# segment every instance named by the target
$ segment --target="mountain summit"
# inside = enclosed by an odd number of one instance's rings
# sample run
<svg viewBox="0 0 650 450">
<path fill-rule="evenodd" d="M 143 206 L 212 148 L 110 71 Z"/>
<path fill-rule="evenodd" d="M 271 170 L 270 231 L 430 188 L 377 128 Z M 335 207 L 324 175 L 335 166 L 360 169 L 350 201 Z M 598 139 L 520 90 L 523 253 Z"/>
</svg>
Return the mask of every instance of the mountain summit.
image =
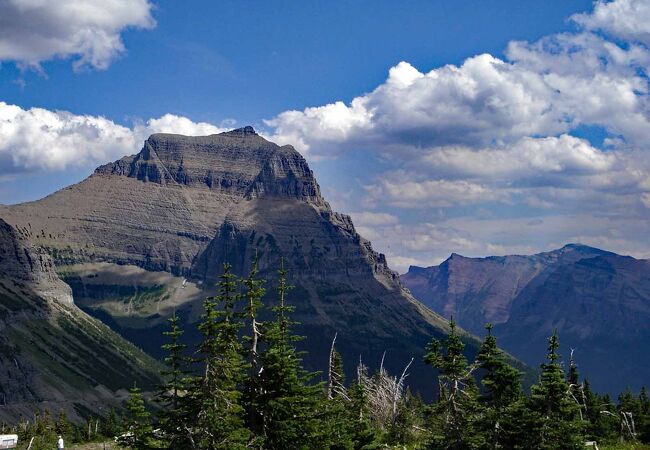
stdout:
<svg viewBox="0 0 650 450">
<path fill-rule="evenodd" d="M 495 332 L 504 348 L 528 364 L 538 365 L 544 352 L 545 339 L 557 330 L 564 348 L 576 348 L 575 357 L 583 372 L 598 390 L 617 393 L 628 387 L 639 389 L 641 383 L 650 378 L 650 355 L 647 351 L 650 339 L 650 262 L 579 244 L 569 244 L 557 250 L 526 256 L 518 255 L 478 258 L 452 256 L 440 265 L 426 268 L 412 267 L 400 278 L 415 296 L 435 311 L 445 315 L 453 315 L 460 325 L 471 332 L 479 333 L 487 321 L 495 324 Z"/>
<path fill-rule="evenodd" d="M 398 275 L 388 268 L 384 255 L 378 253 L 356 231 L 349 216 L 334 212 L 320 194 L 320 189 L 305 159 L 292 146 L 279 146 L 257 135 L 252 128 L 248 127 L 216 135 L 196 137 L 157 133 L 148 138 L 139 153 L 100 167 L 89 178 L 38 201 L 0 209 L 0 216 L 18 228 L 29 226 L 35 231 L 32 240 L 52 255 L 64 279 L 72 286 L 75 302 L 151 353 L 159 352 L 160 341 L 151 337 L 160 335 L 166 317 L 177 309 L 189 324 L 198 319 L 202 298 L 211 292 L 224 262 L 232 263 L 235 273 L 246 274 L 256 253 L 269 291 L 267 301 L 273 301 L 275 273 L 283 259 L 295 287 L 289 295 L 310 351 L 308 363 L 314 370 L 326 367 L 330 343 L 335 333 L 348 370 L 353 371 L 360 357 L 371 367 L 377 367 L 385 350 L 387 368 L 399 372 L 415 356 L 411 384 L 422 391 L 432 392 L 431 371 L 421 363 L 424 346 L 433 336 L 442 337 L 448 330 L 446 321 L 423 306 L 402 287 Z M 476 352 L 476 341 L 468 335 L 468 353 Z"/>
</svg>

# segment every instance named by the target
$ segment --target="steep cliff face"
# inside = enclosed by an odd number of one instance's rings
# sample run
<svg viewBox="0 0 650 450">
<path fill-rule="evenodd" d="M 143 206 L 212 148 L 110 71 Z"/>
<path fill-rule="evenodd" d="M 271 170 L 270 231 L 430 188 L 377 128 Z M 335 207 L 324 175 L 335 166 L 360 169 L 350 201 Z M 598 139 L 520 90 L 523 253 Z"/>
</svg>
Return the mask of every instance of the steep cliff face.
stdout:
<svg viewBox="0 0 650 450">
<path fill-rule="evenodd" d="M 273 302 L 274 276 L 282 258 L 290 271 L 291 283 L 296 286 L 290 298 L 307 339 L 312 367 L 321 369 L 326 365 L 329 343 L 335 332 L 348 367 L 351 371 L 361 357 L 371 365 L 379 362 L 385 349 L 389 368 L 401 370 L 412 355 L 417 361 L 412 379 L 421 389 L 432 392 L 431 374 L 420 362 L 425 343 L 433 336 L 443 336 L 447 331 L 446 322 L 416 301 L 401 285 L 398 276 L 388 268 L 384 256 L 375 252 L 368 241 L 358 235 L 349 217 L 332 211 L 321 195 L 317 182 L 303 157 L 290 146 L 279 147 L 256 134 L 252 128 L 247 127 L 229 132 L 200 138 L 157 133 L 148 139 L 140 153 L 100 167 L 90 178 L 41 200 L 0 209 L 0 216 L 16 226 L 34 230 L 29 239 L 47 249 L 74 288 L 75 299 L 141 346 L 155 354 L 160 343 L 144 332 L 160 325 L 173 308 L 182 312 L 189 322 L 196 321 L 201 295 L 186 295 L 187 289 L 170 285 L 140 286 L 130 299 L 119 292 L 133 292 L 134 279 L 123 275 L 130 265 L 153 271 L 164 271 L 187 278 L 189 283 L 209 293 L 225 262 L 233 264 L 236 273 L 246 274 L 254 254 L 258 254 L 263 277 L 269 280 L 267 302 Z M 146 290 L 149 304 L 132 309 L 133 299 Z M 156 302 L 149 294 L 157 289 L 164 292 Z M 476 341 L 468 336 L 469 352 L 476 351 Z M 110 276 L 101 271 L 110 267 Z"/>
<path fill-rule="evenodd" d="M 51 411 L 66 410 L 71 418 L 76 420 L 91 412 L 105 412 L 107 406 L 117 406 L 126 393 L 122 388 L 136 382 L 150 389 L 158 379 L 155 362 L 98 321 L 90 317 L 74 306 L 70 287 L 58 278 L 49 255 L 26 241 L 29 229 L 17 230 L 0 219 L 0 419 L 14 421 L 21 415 L 30 416 L 38 408 L 46 405 Z"/>
<path fill-rule="evenodd" d="M 31 245 L 26 238 L 30 235 L 28 230 L 16 230 L 0 218 L 0 274 L 4 277 L 29 286 L 38 295 L 46 299 L 72 305 L 72 292 L 69 286 L 60 280 L 54 269 L 54 265 L 50 256 L 42 249 Z"/>
<path fill-rule="evenodd" d="M 585 246 L 570 244 L 558 250 L 535 255 L 480 258 L 466 258 L 454 255 L 438 267 L 412 268 L 402 279 L 415 295 L 435 310 L 454 316 L 463 327 L 476 333 L 485 322 L 496 323 L 495 332 L 504 348 L 530 365 L 540 363 L 545 351 L 546 339 L 557 329 L 564 349 L 576 348 L 575 355 L 582 371 L 598 389 L 616 393 L 628 387 L 639 388 L 650 376 L 650 354 L 646 351 L 650 338 L 650 261 L 640 260 Z"/>
</svg>

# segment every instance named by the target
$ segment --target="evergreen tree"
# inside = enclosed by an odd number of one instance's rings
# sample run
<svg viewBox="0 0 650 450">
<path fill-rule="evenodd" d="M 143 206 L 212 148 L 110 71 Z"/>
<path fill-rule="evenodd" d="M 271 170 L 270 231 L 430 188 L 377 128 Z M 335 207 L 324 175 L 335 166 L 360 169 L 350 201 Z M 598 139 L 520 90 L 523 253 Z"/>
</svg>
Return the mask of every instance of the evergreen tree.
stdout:
<svg viewBox="0 0 650 450">
<path fill-rule="evenodd" d="M 439 390 L 438 402 L 433 409 L 434 414 L 439 415 L 439 433 L 435 432 L 430 445 L 431 449 L 446 449 L 463 450 L 481 448 L 485 441 L 477 429 L 477 418 L 479 409 L 478 400 L 478 393 L 474 382 L 473 373 L 477 365 L 469 365 L 466 358 L 462 353 L 465 346 L 457 332 L 455 323 L 452 318 L 450 322 L 450 332 L 443 342 L 433 339 L 427 348 L 424 361 L 439 370 L 438 378 Z"/>
<path fill-rule="evenodd" d="M 144 450 L 150 448 L 153 436 L 153 428 L 151 424 L 150 415 L 145 406 L 144 398 L 139 388 L 135 385 L 130 391 L 130 395 L 126 403 L 126 408 L 128 415 L 125 423 L 126 427 L 125 432 L 118 437 L 118 443 L 123 446 L 136 450 Z"/>
<path fill-rule="evenodd" d="M 163 407 L 159 415 L 159 424 L 171 448 L 188 446 L 186 428 L 187 423 L 189 422 L 185 408 L 185 392 L 188 387 L 188 367 L 191 359 L 185 355 L 186 345 L 180 341 L 184 333 L 179 324 L 180 318 L 175 312 L 168 320 L 170 328 L 162 334 L 168 338 L 168 343 L 163 344 L 162 349 L 168 353 L 164 360 L 166 367 L 161 373 L 167 381 L 160 387 L 157 398 Z"/>
<path fill-rule="evenodd" d="M 517 433 L 516 416 L 514 412 L 513 405 L 522 398 L 521 377 L 521 372 L 509 365 L 503 352 L 498 348 L 496 338 L 491 334 L 492 324 L 486 324 L 487 334 L 481 346 L 476 359 L 478 366 L 483 372 L 481 383 L 483 388 L 479 399 L 483 407 L 483 412 L 478 421 L 478 427 L 485 436 L 486 443 L 485 447 L 493 449 L 503 448 L 504 443 L 510 441 L 513 433 Z"/>
<path fill-rule="evenodd" d="M 66 437 L 72 435 L 73 426 L 68 420 L 65 410 L 60 410 L 57 420 L 55 424 L 55 428 L 56 434 Z"/>
<path fill-rule="evenodd" d="M 324 430 L 329 437 L 330 450 L 350 450 L 354 448 L 353 443 L 352 431 L 353 419 L 349 411 L 350 401 L 347 390 L 344 385 L 345 379 L 342 357 L 335 347 L 336 334 L 331 345 L 328 372 L 328 378 L 326 390 L 326 399 L 323 403 L 326 411 L 326 419 L 323 424 Z"/>
<path fill-rule="evenodd" d="M 619 395 L 617 410 L 620 418 L 620 439 L 624 441 L 633 440 L 637 439 L 637 425 L 642 417 L 642 407 L 640 401 L 629 389 Z"/>
<path fill-rule="evenodd" d="M 104 422 L 103 426 L 102 431 L 103 436 L 113 439 L 119 432 L 120 428 L 120 421 L 114 408 L 112 408 L 109 414 Z"/>
<path fill-rule="evenodd" d="M 372 450 L 380 447 L 380 443 L 376 431 L 372 426 L 369 414 L 368 400 L 364 385 L 357 380 L 348 390 L 349 394 L 350 402 L 349 410 L 350 414 L 350 422 L 349 426 L 350 432 L 350 438 L 353 450 Z"/>
<path fill-rule="evenodd" d="M 541 373 L 539 382 L 532 387 L 529 401 L 529 405 L 532 415 L 530 425 L 529 436 L 533 439 L 529 444 L 531 448 L 539 449 L 558 450 L 580 449 L 584 447 L 584 438 L 582 432 L 582 424 L 579 417 L 579 407 L 573 399 L 557 352 L 559 347 L 559 340 L 555 332 L 549 340 L 547 362 L 541 365 Z"/>
<path fill-rule="evenodd" d="M 638 427 L 638 436 L 641 441 L 646 443 L 650 443 L 650 399 L 647 392 L 646 388 L 642 387 L 640 391 L 639 399 L 640 407 L 640 414 Z"/>
<path fill-rule="evenodd" d="M 570 353 L 569 368 L 567 375 L 567 382 L 569 386 L 569 393 L 574 401 L 579 407 L 580 418 L 584 419 L 585 398 L 584 393 L 584 388 L 580 381 L 580 378 L 577 365 L 575 362 L 573 355 L 573 348 Z"/>
<path fill-rule="evenodd" d="M 421 399 L 407 390 L 405 397 L 399 401 L 397 408 L 397 412 L 393 421 L 389 426 L 386 438 L 386 442 L 390 445 L 398 445 L 411 447 L 417 443 L 421 433 L 416 432 L 417 429 L 422 429 L 422 413 L 424 409 Z"/>
<path fill-rule="evenodd" d="M 251 434 L 244 423 L 244 410 L 241 404 L 240 386 L 246 374 L 246 366 L 242 354 L 242 346 L 237 333 L 243 326 L 241 313 L 236 311 L 236 305 L 242 298 L 236 291 L 236 278 L 231 272 L 230 264 L 224 264 L 224 271 L 218 283 L 219 293 L 217 297 L 208 297 L 204 303 L 205 310 L 199 329 L 203 335 L 199 348 L 205 368 L 204 376 L 195 380 L 189 400 L 193 407 L 185 410 L 196 413 L 192 439 L 193 445 L 199 448 L 211 450 L 224 449 L 246 449 Z"/>
<path fill-rule="evenodd" d="M 309 384 L 316 374 L 306 372 L 302 367 L 301 353 L 295 349 L 294 344 L 300 338 L 292 334 L 292 326 L 296 324 L 288 318 L 294 308 L 286 304 L 286 294 L 291 287 L 286 282 L 286 271 L 282 266 L 279 272 L 279 285 L 278 290 L 279 304 L 271 309 L 275 315 L 275 321 L 265 323 L 262 335 L 265 347 L 263 352 L 258 356 L 261 368 L 260 381 L 260 393 L 257 407 L 262 419 L 263 426 L 264 448 L 269 450 L 312 449 L 327 448 L 328 444 L 321 428 L 322 385 Z"/>
<path fill-rule="evenodd" d="M 262 323 L 258 322 L 258 312 L 262 305 L 261 299 L 265 295 L 264 280 L 258 279 L 258 259 L 257 254 L 252 263 L 251 269 L 247 277 L 241 281 L 244 287 L 244 297 L 245 301 L 244 310 L 245 325 L 247 329 L 243 347 L 242 347 L 244 359 L 248 365 L 248 373 L 243 382 L 242 402 L 246 412 L 246 424 L 253 434 L 258 437 L 258 442 L 252 442 L 250 446 L 257 447 L 261 444 L 259 437 L 264 435 L 263 422 L 259 405 L 260 383 L 260 365 L 259 358 Z"/>
</svg>

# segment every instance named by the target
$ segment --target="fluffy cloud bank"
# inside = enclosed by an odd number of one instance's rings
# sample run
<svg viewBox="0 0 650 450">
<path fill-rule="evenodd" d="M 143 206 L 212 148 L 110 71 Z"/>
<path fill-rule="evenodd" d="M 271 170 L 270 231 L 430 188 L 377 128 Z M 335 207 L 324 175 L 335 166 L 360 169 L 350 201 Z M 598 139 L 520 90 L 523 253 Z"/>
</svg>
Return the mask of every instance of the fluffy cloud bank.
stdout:
<svg viewBox="0 0 650 450">
<path fill-rule="evenodd" d="M 170 114 L 136 125 L 131 128 L 125 127 L 105 118 L 87 115 L 77 115 L 64 111 L 52 111 L 40 108 L 23 109 L 17 106 L 0 102 L 0 175 L 23 171 L 46 170 L 60 170 L 71 167 L 93 166 L 137 152 L 148 135 L 158 132 L 171 132 L 189 135 L 202 135 L 218 133 L 226 130 L 207 123 L 196 123 L 187 118 Z"/>
<path fill-rule="evenodd" d="M 155 27 L 155 21 L 151 15 L 152 5 L 148 0 L 55 0 L 5 0 L 0 2 L 0 61 L 13 61 L 24 67 L 40 69 L 41 62 L 57 58 L 76 58 L 72 65 L 77 70 L 86 67 L 97 69 L 106 69 L 114 59 L 124 52 L 125 48 L 120 35 L 124 29 L 131 27 L 136 28 L 149 29 Z"/>
<path fill-rule="evenodd" d="M 645 43 L 646 45 L 650 43 L 650 33 L 648 29 L 648 23 L 650 23 L 650 3 L 644 0 L 618 0 L 610 2 L 599 0 L 595 3 L 593 12 L 585 14 L 579 14 L 572 17 L 573 20 L 587 29 L 594 30 L 601 30 L 615 37 L 630 41 L 639 41 Z"/>
<path fill-rule="evenodd" d="M 595 1 L 592 11 L 570 17 L 577 30 L 548 36 L 534 42 L 513 41 L 507 46 L 504 59 L 487 54 L 469 57 L 461 65 L 449 65 L 422 71 L 403 61 L 391 68 L 384 83 L 347 103 L 339 102 L 281 113 L 267 122 L 275 131 L 274 139 L 282 143 L 292 143 L 314 159 L 347 156 L 356 151 L 383 162 L 384 172 L 367 174 L 362 199 L 352 198 L 350 203 L 368 208 L 360 217 L 389 210 L 400 219 L 398 223 L 367 222 L 361 228 L 402 267 L 406 261 L 440 260 L 442 249 L 473 254 L 533 250 L 578 240 L 650 257 L 650 244 L 645 244 L 650 222 L 650 73 L 650 2 L 646 0 Z M 421 225 L 434 217 L 438 222 Z M 540 241 L 535 234 L 547 237 Z"/>
</svg>

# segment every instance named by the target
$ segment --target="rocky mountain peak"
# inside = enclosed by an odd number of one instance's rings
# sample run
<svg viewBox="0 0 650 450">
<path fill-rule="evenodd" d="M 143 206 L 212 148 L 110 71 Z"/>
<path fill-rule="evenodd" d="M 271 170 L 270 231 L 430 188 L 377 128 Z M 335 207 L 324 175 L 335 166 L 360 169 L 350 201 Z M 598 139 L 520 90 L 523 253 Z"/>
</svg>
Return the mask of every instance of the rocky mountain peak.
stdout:
<svg viewBox="0 0 650 450">
<path fill-rule="evenodd" d="M 94 172 L 99 176 L 124 176 L 146 182 L 168 185 L 178 185 L 201 189 L 208 189 L 216 193 L 226 193 L 247 199 L 269 196 L 288 197 L 310 202 L 320 208 L 329 208 L 320 195 L 320 189 L 304 158 L 291 146 L 279 146 L 260 137 L 252 127 L 248 126 L 224 133 L 207 136 L 187 136 L 161 133 L 152 135 L 146 140 L 140 153 L 100 167 Z"/>
<path fill-rule="evenodd" d="M 614 254 L 608 251 L 597 248 L 583 244 L 579 243 L 568 243 L 557 251 L 564 252 L 575 252 L 591 254 L 597 255 L 608 254 Z"/>
<path fill-rule="evenodd" d="M 247 126 L 236 129 L 223 133 L 222 132 L 223 135 L 234 136 L 249 136 L 253 135 L 257 136 L 258 135 L 252 126 Z"/>
</svg>

